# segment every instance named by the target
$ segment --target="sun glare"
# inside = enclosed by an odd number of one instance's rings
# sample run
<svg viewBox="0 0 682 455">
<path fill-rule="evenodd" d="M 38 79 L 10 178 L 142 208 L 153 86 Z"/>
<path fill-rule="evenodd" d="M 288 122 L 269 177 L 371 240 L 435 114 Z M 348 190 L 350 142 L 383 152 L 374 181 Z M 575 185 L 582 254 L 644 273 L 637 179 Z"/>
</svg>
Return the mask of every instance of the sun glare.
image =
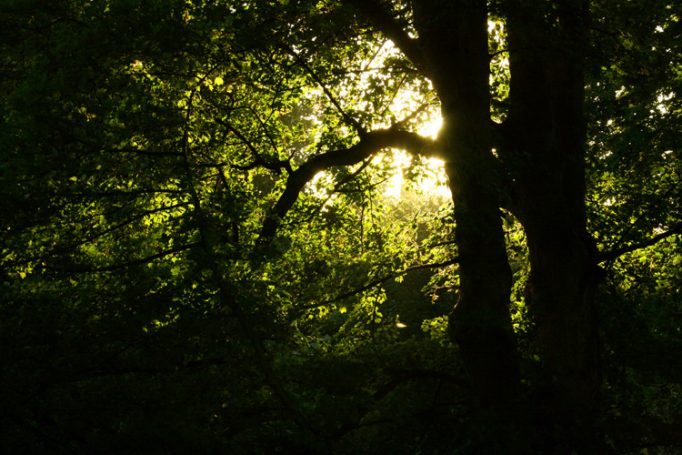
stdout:
<svg viewBox="0 0 682 455">
<path fill-rule="evenodd" d="M 383 193 L 387 198 L 400 199 L 404 191 L 414 191 L 429 196 L 433 196 L 445 199 L 450 198 L 451 194 L 447 184 L 447 179 L 443 166 L 443 161 L 435 158 L 429 158 L 424 161 L 425 167 L 424 172 L 414 180 L 408 182 L 405 178 L 405 174 L 412 162 L 412 156 L 403 150 L 395 149 L 389 154 L 383 156 L 378 160 L 390 160 L 392 176 L 386 183 Z M 438 115 L 425 123 L 416 131 L 421 135 L 436 139 L 442 125 L 442 118 Z"/>
<path fill-rule="evenodd" d="M 443 122 L 441 115 L 436 115 L 436 116 L 423 124 L 417 131 L 419 135 L 430 137 L 435 140 L 442 126 Z"/>
<path fill-rule="evenodd" d="M 381 166 L 388 171 L 389 177 L 378 187 L 385 197 L 399 201 L 406 192 L 422 195 L 429 198 L 449 199 L 451 195 L 447 182 L 442 161 L 434 158 L 425 159 L 419 165 L 418 172 L 412 172 L 413 157 L 404 150 L 392 149 L 391 151 L 379 154 L 374 158 L 373 163 Z M 429 91 L 430 83 L 425 87 L 422 80 L 422 84 L 404 84 L 395 94 L 385 112 L 390 112 L 391 122 L 385 117 L 371 125 L 372 130 L 391 127 L 394 122 L 406 121 L 410 129 L 423 137 L 436 138 L 444 122 L 439 112 L 438 103 Z M 389 40 L 382 43 L 372 59 L 364 64 L 363 68 L 381 68 L 385 59 L 399 55 L 399 49 Z M 330 184 L 328 174 L 324 171 L 317 174 L 313 180 L 311 187 L 312 193 L 326 194 Z M 371 71 L 362 71 L 356 82 L 358 88 L 365 88 L 371 85 Z M 343 96 L 345 91 L 338 94 Z"/>
<path fill-rule="evenodd" d="M 405 174 L 410 166 L 412 161 L 412 156 L 402 150 L 392 150 L 392 152 L 377 159 L 382 159 L 389 160 L 392 174 L 391 178 L 386 181 L 383 193 L 384 196 L 395 199 L 400 199 L 405 192 L 415 192 L 427 196 L 448 199 L 451 195 L 447 182 L 442 160 L 434 158 L 429 158 L 424 161 L 425 168 L 421 174 L 413 180 L 409 180 L 405 178 Z"/>
</svg>

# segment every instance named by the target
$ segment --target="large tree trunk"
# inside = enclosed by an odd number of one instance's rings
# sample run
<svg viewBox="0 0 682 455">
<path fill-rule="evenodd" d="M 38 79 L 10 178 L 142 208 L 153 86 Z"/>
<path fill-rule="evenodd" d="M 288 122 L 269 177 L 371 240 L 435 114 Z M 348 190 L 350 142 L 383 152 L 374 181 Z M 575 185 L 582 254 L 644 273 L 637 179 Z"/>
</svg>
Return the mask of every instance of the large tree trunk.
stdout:
<svg viewBox="0 0 682 455">
<path fill-rule="evenodd" d="M 450 320 L 451 335 L 458 345 L 470 378 L 475 398 L 476 428 L 481 431 L 477 444 L 486 443 L 488 450 L 498 449 L 508 453 L 513 444 L 509 440 L 518 392 L 519 376 L 516 348 L 509 312 L 509 301 L 512 278 L 507 258 L 500 209 L 501 181 L 497 163 L 491 151 L 492 145 L 488 87 L 489 67 L 487 36 L 487 13 L 485 0 L 453 2 L 449 0 L 426 0 L 415 3 L 415 19 L 430 75 L 441 101 L 444 123 L 441 139 L 455 209 L 456 239 L 459 251 L 460 295 Z"/>
<path fill-rule="evenodd" d="M 587 12 L 585 1 L 579 0 L 562 2 L 559 8 L 549 4 L 544 11 L 534 2 L 508 1 L 508 22 L 511 72 L 510 115 L 506 126 L 507 140 L 504 157 L 515 183 L 514 211 L 525 228 L 530 254 L 531 274 L 527 287 L 528 305 L 537 327 L 537 342 L 541 352 L 544 384 L 537 398 L 538 419 L 546 424 L 545 451 L 561 453 L 574 449 L 582 453 L 591 449 L 595 432 L 593 426 L 601 379 L 599 374 L 597 328 L 594 306 L 597 270 L 595 248 L 586 227 L 584 157 L 585 128 L 582 108 L 584 87 L 582 63 Z"/>
<path fill-rule="evenodd" d="M 593 422 L 600 384 L 597 335 L 593 296 L 596 285 L 595 249 L 586 228 L 584 161 L 583 71 L 582 64 L 585 34 L 586 6 L 585 0 L 569 0 L 559 3 L 509 0 L 505 3 L 509 31 L 511 75 L 510 111 L 499 152 L 513 188 L 511 207 L 526 229 L 532 273 L 527 287 L 528 303 L 537 326 L 544 379 L 533 408 L 545 453 L 588 452 L 593 449 Z M 516 348 L 508 308 L 511 280 L 499 210 L 502 204 L 500 164 L 491 152 L 493 134 L 489 108 L 488 63 L 486 0 L 421 0 L 414 3 L 415 22 L 427 70 L 441 101 L 444 126 L 440 137 L 455 205 L 456 235 L 460 261 L 460 298 L 450 320 L 452 338 L 457 342 L 471 380 L 476 402 L 477 424 L 487 430 L 479 435 L 478 449 L 510 453 L 524 448 L 510 433 L 523 427 L 514 425 L 518 420 L 519 375 Z"/>
</svg>

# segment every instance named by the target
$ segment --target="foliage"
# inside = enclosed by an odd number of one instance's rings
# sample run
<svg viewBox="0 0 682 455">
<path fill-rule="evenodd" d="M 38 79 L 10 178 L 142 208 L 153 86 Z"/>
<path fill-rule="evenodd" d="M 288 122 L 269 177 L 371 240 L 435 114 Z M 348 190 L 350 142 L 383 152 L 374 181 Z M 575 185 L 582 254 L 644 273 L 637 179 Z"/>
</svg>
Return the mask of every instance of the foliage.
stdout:
<svg viewBox="0 0 682 455">
<path fill-rule="evenodd" d="M 419 179 L 430 172 L 427 159 L 414 159 L 401 170 L 407 179 L 400 200 L 384 193 L 395 171 L 388 148 L 350 164 L 320 167 L 280 217 L 275 211 L 295 174 L 317 156 L 350 150 L 372 131 L 397 126 L 414 132 L 440 108 L 430 82 L 393 44 L 363 21 L 346 1 L 192 1 L 62 0 L 54 2 L 8 1 L 0 9 L 0 214 L 0 330 L 1 448 L 8 453 L 149 453 L 190 452 L 281 453 L 313 451 L 344 453 L 450 453 L 472 448 L 469 423 L 472 399 L 457 349 L 447 336 L 447 317 L 460 289 L 451 202 L 420 190 Z M 589 120 L 588 205 L 590 227 L 603 254 L 605 278 L 599 297 L 606 370 L 606 424 L 612 444 L 620 450 L 680 444 L 661 428 L 680 422 L 682 403 L 679 351 L 682 277 L 680 266 L 680 146 L 682 71 L 679 9 L 674 3 L 593 1 L 594 23 L 586 103 Z M 505 213 L 508 257 L 513 271 L 512 316 L 529 383 L 535 379 L 537 358 L 523 293 L 529 270 L 525 236 L 517 220 Z M 504 120 L 509 86 L 503 18 L 491 23 L 493 114 Z M 397 1 L 393 14 L 403 25 L 411 20 L 408 3 Z M 268 219 L 277 225 L 274 233 L 265 232 Z"/>
</svg>

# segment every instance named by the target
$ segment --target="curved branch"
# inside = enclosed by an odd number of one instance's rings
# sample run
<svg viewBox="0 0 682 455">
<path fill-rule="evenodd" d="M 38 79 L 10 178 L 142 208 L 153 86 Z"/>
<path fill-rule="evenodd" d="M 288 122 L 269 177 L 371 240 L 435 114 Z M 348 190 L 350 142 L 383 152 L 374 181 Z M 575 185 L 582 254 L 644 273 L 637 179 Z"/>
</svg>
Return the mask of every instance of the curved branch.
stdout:
<svg viewBox="0 0 682 455">
<path fill-rule="evenodd" d="M 362 161 L 383 148 L 392 147 L 405 149 L 411 153 L 427 156 L 434 156 L 436 145 L 434 141 L 414 133 L 391 128 L 369 132 L 363 135 L 360 142 L 346 149 L 338 149 L 314 156 L 309 159 L 297 169 L 289 174 L 285 188 L 271 212 L 267 216 L 264 222 L 257 242 L 262 245 L 269 243 L 274 236 L 281 222 L 296 201 L 300 193 L 308 182 L 319 172 L 333 167 L 353 165 Z"/>
<path fill-rule="evenodd" d="M 394 43 L 417 68 L 424 73 L 428 73 L 426 66 L 424 57 L 418 40 L 410 37 L 401 23 L 377 0 L 345 0 L 345 3 L 353 7 L 366 19 L 375 27 Z"/>
<path fill-rule="evenodd" d="M 681 222 L 674 225 L 668 230 L 651 238 L 641 242 L 632 244 L 627 246 L 607 251 L 601 252 L 597 255 L 597 260 L 599 263 L 608 261 L 612 261 L 627 253 L 631 252 L 651 246 L 666 238 L 676 234 L 682 234 L 682 222 Z"/>
</svg>

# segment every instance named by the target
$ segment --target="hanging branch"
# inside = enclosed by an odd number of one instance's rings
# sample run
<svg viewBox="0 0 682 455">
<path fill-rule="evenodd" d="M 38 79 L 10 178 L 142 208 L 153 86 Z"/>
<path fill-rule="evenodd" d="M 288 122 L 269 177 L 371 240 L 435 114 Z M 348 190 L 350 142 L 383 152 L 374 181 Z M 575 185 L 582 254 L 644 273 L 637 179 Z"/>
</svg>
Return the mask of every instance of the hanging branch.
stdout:
<svg viewBox="0 0 682 455">
<path fill-rule="evenodd" d="M 254 158 L 253 162 L 244 166 L 232 164 L 231 166 L 244 171 L 253 169 L 257 167 L 261 167 L 278 172 L 285 168 L 290 174 L 292 170 L 289 160 L 284 160 L 268 161 L 261 155 L 253 144 L 235 127 L 229 122 L 216 117 L 215 121 L 234 134 L 251 152 Z"/>
</svg>

